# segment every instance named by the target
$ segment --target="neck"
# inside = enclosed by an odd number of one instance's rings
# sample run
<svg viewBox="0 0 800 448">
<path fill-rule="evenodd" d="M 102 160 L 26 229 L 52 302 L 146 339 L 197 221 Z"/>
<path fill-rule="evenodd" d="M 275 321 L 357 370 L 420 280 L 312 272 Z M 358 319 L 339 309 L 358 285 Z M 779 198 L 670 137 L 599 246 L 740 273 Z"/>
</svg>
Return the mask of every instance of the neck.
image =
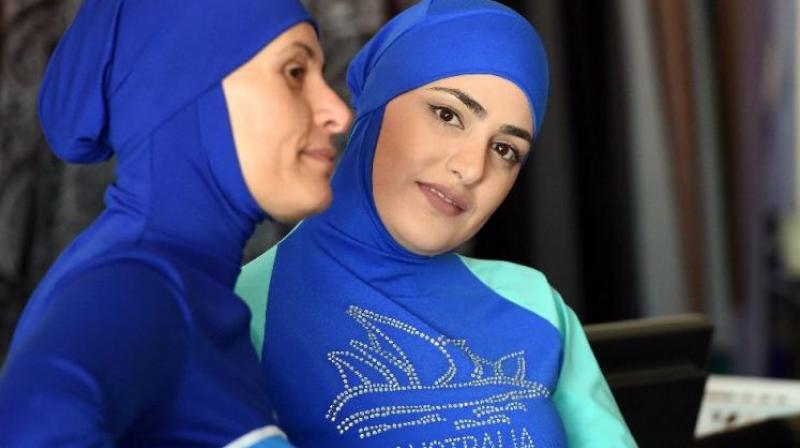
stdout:
<svg viewBox="0 0 800 448">
<path fill-rule="evenodd" d="M 239 273 L 244 248 L 257 223 L 265 217 L 252 198 L 245 184 L 240 171 L 227 115 L 227 110 L 221 88 L 215 87 L 178 113 L 133 151 L 125 151 L 126 157 L 118 162 L 118 181 L 107 196 L 109 209 L 134 210 L 144 224 L 140 241 L 177 258 L 182 263 L 202 271 L 232 288 Z"/>
</svg>

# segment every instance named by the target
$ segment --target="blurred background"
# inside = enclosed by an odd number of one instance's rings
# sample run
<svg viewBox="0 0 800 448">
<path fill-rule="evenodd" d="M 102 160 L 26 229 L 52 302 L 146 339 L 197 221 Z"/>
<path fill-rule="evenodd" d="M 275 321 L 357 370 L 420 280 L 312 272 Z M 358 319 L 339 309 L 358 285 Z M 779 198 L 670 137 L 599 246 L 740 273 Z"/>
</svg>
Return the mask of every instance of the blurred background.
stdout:
<svg viewBox="0 0 800 448">
<path fill-rule="evenodd" d="M 463 250 L 473 256 L 511 260 L 542 270 L 586 324 L 694 311 L 708 315 L 715 325 L 710 370 L 717 373 L 800 378 L 800 210 L 800 122 L 797 117 L 800 44 L 798 6 L 794 0 L 525 0 L 504 2 L 530 18 L 542 36 L 550 57 L 552 86 L 547 117 L 541 135 L 513 193 L 483 231 Z M 81 2 L 77 0 L 1 0 L 0 5 L 0 362 L 26 299 L 55 257 L 101 210 L 104 187 L 113 180 L 113 162 L 95 166 L 68 166 L 48 152 L 36 116 L 36 93 L 48 57 Z M 413 2 L 394 0 L 307 0 L 306 4 L 319 21 L 328 61 L 327 75 L 342 96 L 349 97 L 344 81 L 347 64 L 356 51 L 388 18 Z M 258 254 L 288 231 L 287 225 L 262 224 L 248 249 L 248 258 Z"/>
</svg>

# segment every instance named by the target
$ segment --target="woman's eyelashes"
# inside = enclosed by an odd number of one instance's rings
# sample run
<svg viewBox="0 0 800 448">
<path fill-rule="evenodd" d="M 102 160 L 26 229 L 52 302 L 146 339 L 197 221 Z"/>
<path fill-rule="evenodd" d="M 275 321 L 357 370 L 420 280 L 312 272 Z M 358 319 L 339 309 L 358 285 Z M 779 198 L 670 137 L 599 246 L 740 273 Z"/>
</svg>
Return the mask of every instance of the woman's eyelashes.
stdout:
<svg viewBox="0 0 800 448">
<path fill-rule="evenodd" d="M 502 159 L 512 165 L 516 164 L 520 162 L 522 158 L 519 150 L 510 144 L 502 142 L 495 142 L 491 144 L 491 149 L 497 153 Z"/>
<path fill-rule="evenodd" d="M 429 109 L 439 123 L 446 126 L 461 129 L 465 129 L 465 125 L 461 118 L 460 114 L 451 107 L 433 104 L 428 104 Z M 505 142 L 491 142 L 489 146 L 491 150 L 495 152 L 503 161 L 511 165 L 515 165 L 521 162 L 525 155 L 513 145 Z"/>
<path fill-rule="evenodd" d="M 283 71 L 286 78 L 290 86 L 297 88 L 301 87 L 308 70 L 307 66 L 305 63 L 297 61 L 291 61 L 285 65 Z"/>
<path fill-rule="evenodd" d="M 454 126 L 463 129 L 464 127 L 463 121 L 458 113 L 452 109 L 446 106 L 435 105 L 433 104 L 429 104 L 429 110 L 433 113 L 437 120 L 448 126 Z"/>
</svg>

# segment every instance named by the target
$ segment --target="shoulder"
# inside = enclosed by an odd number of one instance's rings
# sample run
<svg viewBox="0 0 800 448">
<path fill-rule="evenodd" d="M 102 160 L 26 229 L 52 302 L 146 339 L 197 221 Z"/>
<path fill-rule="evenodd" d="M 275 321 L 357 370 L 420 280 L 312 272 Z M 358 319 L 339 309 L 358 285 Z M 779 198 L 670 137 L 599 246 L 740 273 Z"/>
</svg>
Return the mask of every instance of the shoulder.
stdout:
<svg viewBox="0 0 800 448">
<path fill-rule="evenodd" d="M 507 261 L 478 259 L 459 255 L 460 259 L 471 272 L 482 282 L 500 296 L 521 307 L 544 318 L 563 333 L 564 318 L 568 308 L 559 294 L 550 284 L 543 273 L 533 268 Z"/>
<path fill-rule="evenodd" d="M 491 260 L 468 257 L 460 255 L 458 256 L 466 266 L 477 276 L 483 280 L 485 279 L 490 281 L 494 284 L 508 288 L 524 284 L 526 288 L 533 288 L 539 293 L 550 293 L 551 288 L 544 274 L 536 269 L 526 266 L 502 260 Z"/>
<path fill-rule="evenodd" d="M 160 259 L 125 255 L 121 256 L 104 256 L 76 267 L 60 279 L 50 296 L 52 300 L 15 351 L 8 358 L 3 383 L 5 390 L 0 392 L 24 408 L 25 390 L 35 390 L 39 400 L 34 413 L 20 414 L 23 420 L 31 416 L 49 416 L 56 421 L 75 423 L 68 430 L 80 431 L 101 428 L 110 435 L 122 428 L 173 393 L 183 377 L 191 351 L 187 317 L 181 305 L 181 297 L 170 267 L 162 264 Z M 27 421 L 31 430 L 38 431 L 41 421 Z"/>
<path fill-rule="evenodd" d="M 185 286 L 181 275 L 177 269 L 158 257 L 145 253 L 133 253 L 105 256 L 68 272 L 58 283 L 53 292 L 54 297 L 53 306 L 61 308 L 68 306 L 78 306 L 90 316 L 113 313 L 132 322 L 146 322 L 148 327 L 190 322 L 189 311 L 185 301 Z"/>
</svg>

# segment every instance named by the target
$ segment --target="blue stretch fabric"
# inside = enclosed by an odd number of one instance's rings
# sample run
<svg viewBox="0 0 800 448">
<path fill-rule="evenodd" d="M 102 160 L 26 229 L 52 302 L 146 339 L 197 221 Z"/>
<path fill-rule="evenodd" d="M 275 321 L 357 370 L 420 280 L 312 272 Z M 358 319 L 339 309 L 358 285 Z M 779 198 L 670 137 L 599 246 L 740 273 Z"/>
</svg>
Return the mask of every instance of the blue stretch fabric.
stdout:
<svg viewBox="0 0 800 448">
<path fill-rule="evenodd" d="M 0 446 L 222 446 L 256 429 L 241 446 L 288 446 L 281 437 L 270 443 L 272 409 L 248 334 L 250 313 L 233 292 L 245 244 L 257 223 L 266 218 L 247 189 L 237 159 L 221 81 L 292 25 L 312 20 L 296 0 L 86 0 L 50 60 L 40 95 L 40 116 L 49 145 L 65 161 L 89 164 L 117 156 L 116 181 L 106 191 L 104 213 L 62 253 L 32 296 L 17 327 L 10 353 L 0 377 Z"/>
<path fill-rule="evenodd" d="M 538 134 L 543 119 L 548 88 L 547 60 L 541 41 L 525 18 L 494 2 L 479 0 L 426 0 L 406 10 L 382 28 L 354 59 L 347 75 L 357 113 L 347 147 L 333 180 L 334 202 L 326 212 L 306 220 L 274 248 L 243 270 L 237 289 L 254 311 L 253 341 L 261 341 L 262 365 L 282 428 L 297 445 L 305 447 L 365 447 L 396 448 L 453 447 L 501 447 L 632 446 L 632 442 L 573 314 L 538 272 L 525 268 L 513 268 L 523 274 L 521 287 L 515 278 L 500 278 L 515 289 L 535 291 L 536 307 L 555 310 L 546 318 L 508 299 L 477 276 L 460 255 L 419 256 L 403 248 L 387 232 L 376 210 L 372 193 L 372 164 L 385 106 L 392 98 L 433 81 L 460 74 L 493 74 L 514 82 L 526 93 Z M 577 361 L 590 367 L 585 372 L 585 388 L 573 390 L 561 374 Z M 594 422 L 608 423 L 609 435 L 590 438 L 598 443 L 583 443 Z M 571 409 L 585 405 L 592 418 L 572 418 Z M 572 348 L 584 350 L 574 356 Z"/>
</svg>

